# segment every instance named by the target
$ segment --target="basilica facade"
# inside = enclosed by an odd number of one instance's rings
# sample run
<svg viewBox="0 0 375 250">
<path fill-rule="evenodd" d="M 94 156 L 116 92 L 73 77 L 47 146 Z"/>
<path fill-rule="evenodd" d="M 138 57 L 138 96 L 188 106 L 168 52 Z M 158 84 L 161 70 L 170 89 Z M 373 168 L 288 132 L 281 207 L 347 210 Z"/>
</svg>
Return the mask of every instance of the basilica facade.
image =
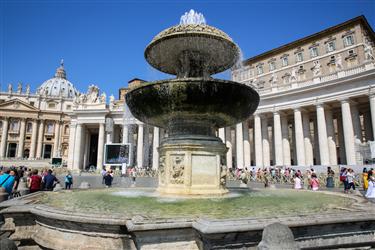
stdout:
<svg viewBox="0 0 375 250">
<path fill-rule="evenodd" d="M 230 127 L 218 129 L 217 134 L 228 147 L 227 158 L 227 166 L 232 168 L 280 166 L 349 165 L 362 165 L 371 159 L 369 142 L 374 140 L 375 118 L 375 67 L 374 52 L 375 34 L 364 17 L 360 16 L 335 26 L 245 60 L 244 66 L 232 70 L 232 80 L 253 86 L 258 92 L 261 100 L 256 113 L 243 122 Z M 80 93 L 67 79 L 63 64 L 57 70 L 55 76 L 42 84 L 34 95 L 27 86 L 25 91 L 20 84 L 15 91 L 10 84 L 7 91 L 0 93 L 0 163 L 22 161 L 24 165 L 39 161 L 49 162 L 52 157 L 62 157 L 64 163 L 68 168 L 77 170 L 92 166 L 100 168 L 105 165 L 105 144 L 118 143 L 131 143 L 133 150 L 131 164 L 140 167 L 157 169 L 159 164 L 157 147 L 167 132 L 160 128 L 152 127 L 137 120 L 130 113 L 125 103 L 125 95 L 128 90 L 144 83 L 141 79 L 130 80 L 127 87 L 119 90 L 118 98 L 101 93 L 97 86 L 90 85 L 86 93 Z"/>
</svg>

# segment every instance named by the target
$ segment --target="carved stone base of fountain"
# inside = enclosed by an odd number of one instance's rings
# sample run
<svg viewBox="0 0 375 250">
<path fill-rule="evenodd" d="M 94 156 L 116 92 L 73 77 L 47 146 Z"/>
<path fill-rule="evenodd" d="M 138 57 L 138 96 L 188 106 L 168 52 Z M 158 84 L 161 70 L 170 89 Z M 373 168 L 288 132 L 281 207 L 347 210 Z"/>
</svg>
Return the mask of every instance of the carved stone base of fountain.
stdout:
<svg viewBox="0 0 375 250">
<path fill-rule="evenodd" d="M 158 192 L 162 194 L 197 195 L 223 195 L 229 191 L 225 188 L 225 175 L 226 171 L 225 166 L 224 157 L 228 149 L 220 139 L 214 137 L 204 136 L 195 136 L 193 137 L 182 136 L 165 139 L 159 148 L 160 161 L 159 168 L 159 183 Z"/>
</svg>

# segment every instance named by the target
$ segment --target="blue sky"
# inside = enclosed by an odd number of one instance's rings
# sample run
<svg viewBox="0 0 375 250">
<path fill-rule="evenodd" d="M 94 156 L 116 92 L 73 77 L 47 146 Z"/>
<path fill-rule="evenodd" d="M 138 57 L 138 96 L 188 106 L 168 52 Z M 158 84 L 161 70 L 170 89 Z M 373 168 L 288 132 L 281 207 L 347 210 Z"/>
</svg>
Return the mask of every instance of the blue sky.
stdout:
<svg viewBox="0 0 375 250">
<path fill-rule="evenodd" d="M 75 0 L 70 1 L 54 0 L 47 1 L 35 0 L 22 1 L 16 0 L 0 0 L 0 79 L 1 89 L 5 90 L 8 83 L 29 83 L 33 91 L 46 80 L 53 76 L 61 58 L 64 59 L 68 79 L 82 92 L 86 92 L 88 84 L 96 84 L 109 95 L 113 93 L 117 96 L 118 89 L 127 85 L 128 81 L 135 77 L 151 81 L 171 77 L 160 73 L 147 64 L 143 55 L 146 46 L 156 34 L 166 28 L 179 23 L 180 16 L 191 9 L 203 13 L 209 25 L 215 26 L 229 34 L 241 48 L 245 59 L 340 23 L 360 15 L 365 15 L 371 26 L 375 29 L 375 1 L 353 0 L 313 0 L 293 0 L 287 1 L 267 0 L 247 1 L 243 0 L 217 1 L 165 1 Z M 229 79 L 229 72 L 225 72 L 220 77 Z"/>
</svg>

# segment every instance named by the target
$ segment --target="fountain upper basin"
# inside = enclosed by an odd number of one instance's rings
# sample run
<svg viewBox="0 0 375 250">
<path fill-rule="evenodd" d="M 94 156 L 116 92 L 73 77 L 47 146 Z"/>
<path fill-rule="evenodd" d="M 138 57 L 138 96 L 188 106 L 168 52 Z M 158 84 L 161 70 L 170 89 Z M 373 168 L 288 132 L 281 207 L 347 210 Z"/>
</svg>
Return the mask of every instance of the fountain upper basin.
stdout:
<svg viewBox="0 0 375 250">
<path fill-rule="evenodd" d="M 212 26 L 200 24 L 191 24 L 187 25 L 179 25 L 168 28 L 157 35 L 147 47 L 145 51 L 145 57 L 149 64 L 161 71 L 169 74 L 181 76 L 181 74 L 185 74 L 195 77 L 203 73 L 189 73 L 190 70 L 194 71 L 198 69 L 203 71 L 208 75 L 215 74 L 226 70 L 234 65 L 238 59 L 239 55 L 239 49 L 229 36 L 222 31 Z M 190 74 L 195 74 L 194 76 Z"/>
<path fill-rule="evenodd" d="M 172 135 L 174 130 L 178 130 L 182 134 L 185 128 L 187 133 L 198 134 L 204 134 L 206 131 L 188 131 L 190 126 L 202 130 L 229 126 L 240 122 L 250 116 L 256 109 L 259 103 L 259 95 L 255 90 L 246 85 L 231 81 L 214 79 L 192 78 L 186 78 L 180 79 L 165 80 L 148 83 L 132 90 L 126 94 L 127 103 L 134 117 L 141 121 L 151 125 L 168 129 Z"/>
</svg>

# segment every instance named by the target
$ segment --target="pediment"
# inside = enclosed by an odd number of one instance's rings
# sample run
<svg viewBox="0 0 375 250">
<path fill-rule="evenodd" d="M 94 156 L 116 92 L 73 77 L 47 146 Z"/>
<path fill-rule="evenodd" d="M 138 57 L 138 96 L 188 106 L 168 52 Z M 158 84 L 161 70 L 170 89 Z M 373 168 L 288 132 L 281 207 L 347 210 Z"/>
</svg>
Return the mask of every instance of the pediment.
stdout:
<svg viewBox="0 0 375 250">
<path fill-rule="evenodd" d="M 40 110 L 31 105 L 27 103 L 16 98 L 16 99 L 11 100 L 4 102 L 0 104 L 0 110 L 6 110 L 23 111 L 38 111 Z"/>
</svg>

